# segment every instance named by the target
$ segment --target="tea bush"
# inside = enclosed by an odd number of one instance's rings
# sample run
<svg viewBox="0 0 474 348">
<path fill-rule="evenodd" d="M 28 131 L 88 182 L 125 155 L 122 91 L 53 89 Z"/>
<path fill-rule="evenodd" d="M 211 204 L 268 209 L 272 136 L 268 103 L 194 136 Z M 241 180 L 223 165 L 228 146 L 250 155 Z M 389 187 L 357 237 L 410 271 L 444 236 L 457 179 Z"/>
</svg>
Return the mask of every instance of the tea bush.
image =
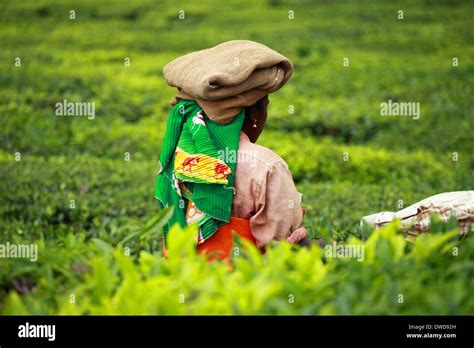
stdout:
<svg viewBox="0 0 474 348">
<path fill-rule="evenodd" d="M 474 301 L 471 295 L 474 290 L 474 283 L 470 279 L 474 274 L 474 238 L 468 238 L 460 243 L 457 230 L 420 236 L 414 243 L 407 242 L 398 231 L 397 224 L 393 223 L 385 228 L 374 231 L 365 243 L 352 236 L 346 245 L 359 246 L 362 251 L 357 258 L 331 257 L 327 250 L 315 245 L 296 250 L 288 243 L 273 244 L 263 256 L 249 244 L 232 258 L 233 270 L 225 263 L 219 262 L 208 263 L 204 256 L 196 254 L 194 240 L 195 229 L 191 226 L 185 230 L 175 228 L 170 235 L 169 246 L 170 257 L 167 261 L 159 254 L 142 251 L 136 258 L 99 240 L 84 243 L 83 237 L 69 235 L 61 248 L 47 249 L 42 244 L 39 251 L 44 254 L 34 268 L 36 288 L 20 297 L 17 292 L 10 292 L 3 305 L 1 314 L 79 314 L 84 315 L 125 314 L 322 314 L 470 314 L 474 309 Z M 12 274 L 21 275 L 20 271 L 10 270 Z"/>
</svg>

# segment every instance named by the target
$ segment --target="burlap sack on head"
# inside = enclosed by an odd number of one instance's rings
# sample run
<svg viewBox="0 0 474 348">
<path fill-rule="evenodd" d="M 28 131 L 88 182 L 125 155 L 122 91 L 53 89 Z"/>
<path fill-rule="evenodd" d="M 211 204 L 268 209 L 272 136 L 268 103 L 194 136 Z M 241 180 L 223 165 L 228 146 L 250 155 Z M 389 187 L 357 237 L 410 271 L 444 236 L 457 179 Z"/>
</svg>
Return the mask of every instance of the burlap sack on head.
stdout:
<svg viewBox="0 0 474 348">
<path fill-rule="evenodd" d="M 279 89 L 287 82 L 293 71 L 292 63 L 286 57 L 262 44 L 246 40 L 234 40 L 223 43 L 211 48 L 198 51 L 179 57 L 165 66 L 163 70 L 165 79 L 170 86 L 178 88 L 178 92 L 172 104 L 179 98 L 196 100 L 204 110 L 208 117 L 217 122 L 223 124 L 230 122 L 235 115 L 239 113 L 242 107 L 251 105 L 266 95 Z"/>
</svg>

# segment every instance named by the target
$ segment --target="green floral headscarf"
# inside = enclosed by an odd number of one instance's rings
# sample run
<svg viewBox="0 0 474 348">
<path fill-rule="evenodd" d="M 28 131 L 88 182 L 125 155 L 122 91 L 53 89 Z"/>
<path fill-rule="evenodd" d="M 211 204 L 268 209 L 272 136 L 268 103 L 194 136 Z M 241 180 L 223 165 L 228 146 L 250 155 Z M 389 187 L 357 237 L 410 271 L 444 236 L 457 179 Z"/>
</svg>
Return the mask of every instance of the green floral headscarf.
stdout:
<svg viewBox="0 0 474 348">
<path fill-rule="evenodd" d="M 183 227 L 190 223 L 197 223 L 199 227 L 198 244 L 213 235 L 219 226 L 229 222 L 231 213 L 234 190 L 234 181 L 239 140 L 245 114 L 244 108 L 229 124 L 222 125 L 213 121 L 206 116 L 197 102 L 190 100 L 181 100 L 172 109 L 169 116 L 160 158 L 161 169 L 157 177 L 155 196 L 158 200 L 161 208 L 174 206 L 173 215 L 164 229 L 165 243 L 169 229 L 173 224 L 178 223 Z"/>
</svg>

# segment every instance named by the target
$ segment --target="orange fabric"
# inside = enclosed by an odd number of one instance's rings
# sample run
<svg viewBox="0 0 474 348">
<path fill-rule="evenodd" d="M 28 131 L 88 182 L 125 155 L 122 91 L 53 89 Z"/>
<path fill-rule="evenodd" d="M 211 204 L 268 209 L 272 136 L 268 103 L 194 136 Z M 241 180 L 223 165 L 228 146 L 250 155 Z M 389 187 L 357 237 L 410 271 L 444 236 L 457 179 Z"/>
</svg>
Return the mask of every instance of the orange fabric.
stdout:
<svg viewBox="0 0 474 348">
<path fill-rule="evenodd" d="M 164 238 L 163 236 L 162 243 L 162 248 L 163 256 L 166 258 L 168 258 L 168 254 L 165 244 Z"/>
<path fill-rule="evenodd" d="M 231 255 L 232 249 L 234 245 L 234 233 L 238 235 L 241 238 L 249 241 L 256 245 L 256 242 L 251 232 L 249 219 L 231 217 L 229 223 L 222 226 L 215 232 L 213 236 L 209 238 L 202 243 L 197 245 L 197 249 L 198 253 L 202 253 L 209 256 L 209 262 L 210 262 L 216 259 L 225 260 L 229 260 Z M 165 259 L 169 256 L 164 243 L 162 243 L 162 248 Z"/>
<path fill-rule="evenodd" d="M 234 233 L 236 233 L 240 238 L 245 239 L 251 242 L 255 245 L 256 243 L 250 229 L 250 221 L 247 219 L 231 217 L 229 223 L 220 227 L 213 236 L 209 238 L 202 243 L 197 245 L 197 249 L 198 253 L 202 253 L 209 256 L 209 261 L 213 261 L 215 259 L 226 260 L 230 259 L 231 254 L 234 243 Z"/>
</svg>

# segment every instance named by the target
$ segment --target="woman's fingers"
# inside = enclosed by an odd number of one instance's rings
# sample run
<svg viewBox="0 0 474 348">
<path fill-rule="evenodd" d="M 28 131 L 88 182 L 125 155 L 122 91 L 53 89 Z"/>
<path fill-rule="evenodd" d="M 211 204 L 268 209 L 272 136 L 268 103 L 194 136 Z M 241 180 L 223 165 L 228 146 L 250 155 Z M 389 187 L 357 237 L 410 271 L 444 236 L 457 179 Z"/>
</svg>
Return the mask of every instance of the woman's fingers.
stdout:
<svg viewBox="0 0 474 348">
<path fill-rule="evenodd" d="M 290 235 L 287 239 L 288 242 L 293 243 L 297 243 L 303 239 L 307 236 L 307 231 L 305 227 L 300 227 L 290 234 Z"/>
</svg>

